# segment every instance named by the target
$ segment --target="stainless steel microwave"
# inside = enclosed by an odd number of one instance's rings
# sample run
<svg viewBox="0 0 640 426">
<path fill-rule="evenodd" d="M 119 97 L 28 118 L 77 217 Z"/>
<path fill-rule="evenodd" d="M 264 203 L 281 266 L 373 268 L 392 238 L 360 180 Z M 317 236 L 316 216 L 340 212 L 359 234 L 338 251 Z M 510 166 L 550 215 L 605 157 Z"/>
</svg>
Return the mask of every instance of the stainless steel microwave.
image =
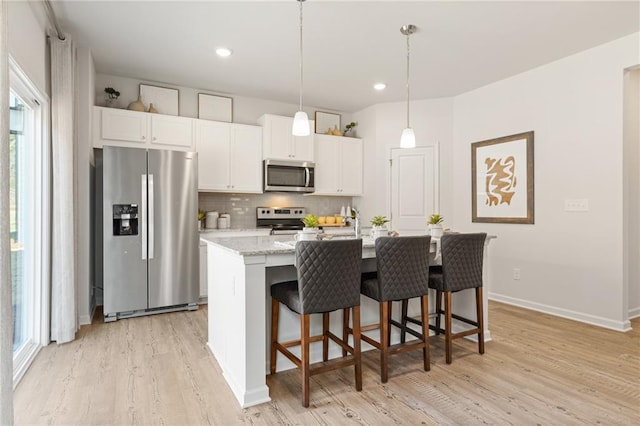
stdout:
<svg viewBox="0 0 640 426">
<path fill-rule="evenodd" d="M 311 162 L 297 161 L 273 160 L 268 159 L 264 161 L 264 192 L 292 192 L 309 193 L 315 191 L 314 183 L 315 179 L 315 163 Z"/>
</svg>

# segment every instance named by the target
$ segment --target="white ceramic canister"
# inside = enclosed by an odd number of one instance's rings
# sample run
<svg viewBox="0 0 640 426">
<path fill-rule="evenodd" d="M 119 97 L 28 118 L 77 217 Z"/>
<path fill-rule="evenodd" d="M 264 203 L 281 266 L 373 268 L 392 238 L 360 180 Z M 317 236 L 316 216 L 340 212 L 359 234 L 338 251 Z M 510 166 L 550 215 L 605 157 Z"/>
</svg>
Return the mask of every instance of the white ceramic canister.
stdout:
<svg viewBox="0 0 640 426">
<path fill-rule="evenodd" d="M 230 214 L 226 213 L 222 213 L 224 214 L 220 214 L 220 218 L 222 218 L 226 219 L 226 224 L 225 228 L 230 228 L 231 226 L 231 218 Z"/>
<path fill-rule="evenodd" d="M 206 215 L 206 228 L 210 229 L 214 229 L 218 228 L 218 223 L 219 213 L 216 211 L 211 211 L 213 212 L 208 212 Z"/>
</svg>

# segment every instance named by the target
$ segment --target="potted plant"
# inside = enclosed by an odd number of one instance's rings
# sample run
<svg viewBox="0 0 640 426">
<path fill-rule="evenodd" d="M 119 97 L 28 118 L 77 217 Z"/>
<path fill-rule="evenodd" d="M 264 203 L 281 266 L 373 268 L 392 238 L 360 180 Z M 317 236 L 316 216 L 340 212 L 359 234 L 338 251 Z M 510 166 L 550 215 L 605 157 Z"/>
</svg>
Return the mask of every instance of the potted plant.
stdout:
<svg viewBox="0 0 640 426">
<path fill-rule="evenodd" d="M 372 227 L 371 236 L 374 240 L 379 237 L 388 235 L 387 224 L 390 220 L 385 217 L 387 216 L 382 216 L 378 215 L 373 217 L 371 221 Z"/>
<path fill-rule="evenodd" d="M 107 107 L 117 107 L 117 100 L 120 95 L 120 92 L 111 87 L 107 87 L 103 90 L 106 94 L 105 103 Z"/>
<path fill-rule="evenodd" d="M 303 240 L 316 240 L 320 231 L 318 227 L 319 223 L 317 216 L 309 214 L 300 220 L 303 222 L 304 226 L 303 230 L 298 232 L 298 233 L 295 237 L 296 241 Z"/>
<path fill-rule="evenodd" d="M 345 136 L 352 136 L 351 132 L 355 132 L 355 127 L 357 126 L 357 122 L 350 122 L 345 126 L 344 135 Z"/>
<path fill-rule="evenodd" d="M 206 215 L 205 211 L 201 210 L 198 210 L 198 225 L 199 229 L 203 229 L 204 227 L 204 221 L 206 217 Z"/>
<path fill-rule="evenodd" d="M 428 221 L 428 225 L 429 233 L 432 237 L 441 237 L 443 234 L 443 228 L 442 224 L 444 220 L 444 217 L 437 213 L 433 213 L 430 217 Z"/>
</svg>

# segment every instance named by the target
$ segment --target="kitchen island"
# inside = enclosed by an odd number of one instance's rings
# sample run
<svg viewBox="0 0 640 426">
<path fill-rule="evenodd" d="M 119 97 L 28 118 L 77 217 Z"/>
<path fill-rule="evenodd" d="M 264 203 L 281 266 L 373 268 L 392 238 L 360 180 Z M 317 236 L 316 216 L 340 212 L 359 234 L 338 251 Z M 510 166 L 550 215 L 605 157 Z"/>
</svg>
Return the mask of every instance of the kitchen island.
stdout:
<svg viewBox="0 0 640 426">
<path fill-rule="evenodd" d="M 271 284 L 295 278 L 294 251 L 291 235 L 226 238 L 218 238 L 201 234 L 201 240 L 207 243 L 208 279 L 208 346 L 216 358 L 231 389 L 243 408 L 270 401 L 266 377 L 269 365 L 270 295 L 268 288 Z M 282 340 L 293 340 L 299 336 L 299 321 L 297 315 L 283 308 L 280 317 L 280 336 Z M 475 310 L 474 296 L 462 293 L 453 297 L 456 312 L 473 317 Z M 363 324 L 378 322 L 378 303 L 362 297 L 361 319 Z M 375 252 L 373 242 L 370 238 L 363 238 L 363 271 L 375 271 Z M 340 335 L 341 313 L 331 315 L 331 329 Z M 486 291 L 484 291 L 485 339 L 489 340 Z M 321 360 L 320 348 L 312 346 L 311 363 Z M 284 357 L 278 360 L 279 370 L 293 368 L 292 364 Z M 485 242 L 484 280 L 487 284 L 487 261 L 489 238 Z M 321 328 L 321 315 L 311 325 L 311 333 L 317 333 Z M 335 346 L 329 354 L 331 358 L 341 356 L 341 350 Z M 417 305 L 410 305 L 410 314 L 420 310 Z M 393 333 L 391 342 L 398 342 L 399 334 Z M 436 243 L 432 242 L 431 252 L 436 252 Z M 363 343 L 363 351 L 372 348 Z"/>
</svg>

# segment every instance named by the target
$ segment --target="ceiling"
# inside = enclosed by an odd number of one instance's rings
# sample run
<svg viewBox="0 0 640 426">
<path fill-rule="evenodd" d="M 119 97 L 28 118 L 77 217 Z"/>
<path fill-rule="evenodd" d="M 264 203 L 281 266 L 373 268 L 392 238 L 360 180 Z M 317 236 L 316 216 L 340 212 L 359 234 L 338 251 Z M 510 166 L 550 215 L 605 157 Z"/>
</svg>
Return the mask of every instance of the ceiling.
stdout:
<svg viewBox="0 0 640 426">
<path fill-rule="evenodd" d="M 402 25 L 415 24 L 419 31 L 411 36 L 411 99 L 422 99 L 454 96 L 640 30 L 640 2 L 548 1 L 517 2 L 513 1 L 482 2 L 478 1 L 351 1 L 307 0 L 304 5 L 304 104 L 331 110 L 354 112 L 376 103 L 406 100 L 406 40 L 399 30 Z M 218 92 L 293 103 L 298 103 L 299 44 L 298 39 L 298 2 L 294 0 L 280 1 L 176 1 L 71 1 L 55 0 L 53 8 L 64 31 L 71 34 L 78 44 L 91 48 L 97 72 Z M 235 52 L 230 58 L 219 58 L 213 52 L 218 46 L 227 46 Z M 371 88 L 375 82 L 385 82 L 388 88 L 380 93 Z"/>
</svg>

